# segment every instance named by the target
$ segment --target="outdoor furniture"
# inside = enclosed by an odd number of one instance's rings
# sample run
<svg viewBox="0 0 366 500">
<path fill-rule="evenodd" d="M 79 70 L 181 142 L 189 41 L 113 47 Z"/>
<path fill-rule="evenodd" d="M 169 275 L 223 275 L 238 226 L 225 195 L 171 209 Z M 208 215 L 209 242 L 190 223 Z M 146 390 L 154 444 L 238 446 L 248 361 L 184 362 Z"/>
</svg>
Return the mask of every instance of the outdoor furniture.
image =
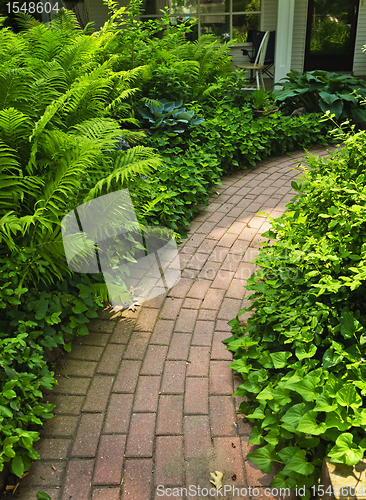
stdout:
<svg viewBox="0 0 366 500">
<path fill-rule="evenodd" d="M 255 51 L 255 55 L 250 58 L 250 62 L 246 63 L 237 64 L 237 67 L 241 69 L 251 69 L 251 75 L 253 75 L 253 71 L 255 71 L 255 78 L 251 77 L 251 82 L 256 79 L 257 83 L 257 89 L 260 89 L 259 76 L 260 76 L 263 89 L 265 89 L 263 78 L 263 73 L 267 74 L 268 76 L 273 77 L 269 70 L 274 64 L 274 48 L 275 32 L 273 31 L 262 32 L 258 31 L 253 31 L 253 43 Z M 248 55 L 248 51 L 242 48 L 243 55 Z M 245 88 L 244 90 L 255 90 L 252 88 Z"/>
</svg>

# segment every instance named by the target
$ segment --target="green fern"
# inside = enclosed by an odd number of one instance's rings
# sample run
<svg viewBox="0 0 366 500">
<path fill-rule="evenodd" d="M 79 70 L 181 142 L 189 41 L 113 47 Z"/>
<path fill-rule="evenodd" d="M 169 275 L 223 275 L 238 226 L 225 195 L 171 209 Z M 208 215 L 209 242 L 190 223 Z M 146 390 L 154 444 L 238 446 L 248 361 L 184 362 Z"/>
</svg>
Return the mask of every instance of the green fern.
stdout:
<svg viewBox="0 0 366 500">
<path fill-rule="evenodd" d="M 64 252 L 61 233 L 61 219 L 66 213 L 82 203 L 104 193 L 125 188 L 131 180 L 140 174 L 149 172 L 160 165 L 160 159 L 151 149 L 138 146 L 126 152 L 112 152 L 107 155 L 122 134 L 136 141 L 142 134 L 121 130 L 120 125 L 112 116 L 118 116 L 119 121 L 139 123 L 134 117 L 130 102 L 138 91 L 135 85 L 140 75 L 147 71 L 144 67 L 126 71 L 114 71 L 113 67 L 118 61 L 118 55 L 107 59 L 105 45 L 113 44 L 113 36 L 107 32 L 91 36 L 83 33 L 72 14 L 64 11 L 48 25 L 34 25 L 26 19 L 25 31 L 16 35 L 8 30 L 0 30 L 0 104 L 0 252 L 18 253 L 25 247 L 36 249 L 36 254 L 48 263 L 42 276 L 37 274 L 37 266 L 28 265 L 23 282 L 40 280 L 49 283 L 69 272 Z"/>
</svg>

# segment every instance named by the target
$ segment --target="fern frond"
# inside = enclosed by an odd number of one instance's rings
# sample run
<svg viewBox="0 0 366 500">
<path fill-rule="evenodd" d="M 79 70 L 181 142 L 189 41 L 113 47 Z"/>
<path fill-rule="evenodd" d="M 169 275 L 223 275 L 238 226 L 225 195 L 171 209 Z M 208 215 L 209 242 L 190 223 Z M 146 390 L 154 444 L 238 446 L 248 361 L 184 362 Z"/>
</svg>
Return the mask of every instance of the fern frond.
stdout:
<svg viewBox="0 0 366 500">
<path fill-rule="evenodd" d="M 94 282 L 92 285 L 95 299 L 96 298 L 100 297 L 102 302 L 106 303 L 110 303 L 110 298 L 107 286 L 105 283 Z"/>
<path fill-rule="evenodd" d="M 26 139 L 28 137 L 31 130 L 31 122 L 28 116 L 14 108 L 10 107 L 11 108 L 4 109 L 0 111 L 0 139 L 10 146 L 16 147 L 22 139 L 22 138 Z"/>
<path fill-rule="evenodd" d="M 34 76 L 25 68 L 13 68 L 9 69 L 4 69 L 0 74 L 0 110 L 9 107 L 14 107 L 21 110 L 25 110 L 29 105 L 29 101 L 32 102 L 31 84 L 34 80 Z"/>
<path fill-rule="evenodd" d="M 30 29 L 36 26 L 38 26 L 42 23 L 29 14 L 24 12 L 20 12 L 15 15 L 15 19 L 16 23 L 20 29 L 20 30 L 25 31 Z"/>
<path fill-rule="evenodd" d="M 144 218 L 155 206 L 166 198 L 166 194 L 164 193 L 155 198 L 151 201 L 147 203 L 144 203 L 141 208 L 142 208 L 141 214 Z"/>
<path fill-rule="evenodd" d="M 58 12 L 54 17 L 51 23 L 52 28 L 62 32 L 81 32 L 81 28 L 75 13 L 71 11 L 64 8 L 61 8 Z"/>
<path fill-rule="evenodd" d="M 114 171 L 108 176 L 98 182 L 89 192 L 84 201 L 85 202 L 97 197 L 104 190 L 108 191 L 118 189 L 123 189 L 130 179 L 137 175 L 149 173 L 152 169 L 160 167 L 163 161 L 154 152 L 152 148 L 148 148 L 141 146 L 136 146 L 124 152 L 120 151 L 114 165 Z"/>
<path fill-rule="evenodd" d="M 0 218 L 0 243 L 3 241 L 10 251 L 16 250 L 17 246 L 14 240 L 13 235 L 15 235 L 22 230 L 22 226 L 20 222 L 18 217 L 15 215 L 14 211 L 10 211 L 4 215 Z"/>
<path fill-rule="evenodd" d="M 88 37 L 82 36 L 71 45 L 64 48 L 55 56 L 55 59 L 65 71 L 69 71 L 69 70 L 77 65 L 79 66 L 78 69 L 80 69 L 80 65 L 84 64 L 84 63 L 89 61 L 96 47 L 96 43 L 95 39 Z"/>
</svg>

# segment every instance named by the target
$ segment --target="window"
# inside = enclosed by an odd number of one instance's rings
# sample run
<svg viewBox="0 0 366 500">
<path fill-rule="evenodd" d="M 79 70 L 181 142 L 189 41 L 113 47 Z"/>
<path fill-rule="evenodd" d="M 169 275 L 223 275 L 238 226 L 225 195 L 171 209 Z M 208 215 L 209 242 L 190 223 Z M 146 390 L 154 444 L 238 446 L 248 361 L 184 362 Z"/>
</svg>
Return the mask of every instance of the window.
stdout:
<svg viewBox="0 0 366 500">
<path fill-rule="evenodd" d="M 224 41 L 232 39 L 239 43 L 248 41 L 248 31 L 260 28 L 260 20 L 261 0 L 149 0 L 145 0 L 144 5 L 144 14 L 141 19 L 157 18 L 161 17 L 161 9 L 168 7 L 172 25 L 182 22 L 189 18 L 197 20 L 193 30 L 193 37 L 197 38 L 203 34 L 210 33 L 214 34 Z"/>
</svg>

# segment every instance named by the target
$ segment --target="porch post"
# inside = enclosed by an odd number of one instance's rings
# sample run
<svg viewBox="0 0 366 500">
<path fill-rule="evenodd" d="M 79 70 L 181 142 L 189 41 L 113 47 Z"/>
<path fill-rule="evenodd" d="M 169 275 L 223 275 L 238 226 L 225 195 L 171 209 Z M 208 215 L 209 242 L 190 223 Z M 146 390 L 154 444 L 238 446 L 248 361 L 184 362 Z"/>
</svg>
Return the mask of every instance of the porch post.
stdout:
<svg viewBox="0 0 366 500">
<path fill-rule="evenodd" d="M 284 78 L 291 68 L 292 43 L 293 35 L 294 9 L 295 0 L 278 0 L 277 21 L 275 51 L 275 65 L 274 82 L 278 83 L 281 78 Z"/>
</svg>

